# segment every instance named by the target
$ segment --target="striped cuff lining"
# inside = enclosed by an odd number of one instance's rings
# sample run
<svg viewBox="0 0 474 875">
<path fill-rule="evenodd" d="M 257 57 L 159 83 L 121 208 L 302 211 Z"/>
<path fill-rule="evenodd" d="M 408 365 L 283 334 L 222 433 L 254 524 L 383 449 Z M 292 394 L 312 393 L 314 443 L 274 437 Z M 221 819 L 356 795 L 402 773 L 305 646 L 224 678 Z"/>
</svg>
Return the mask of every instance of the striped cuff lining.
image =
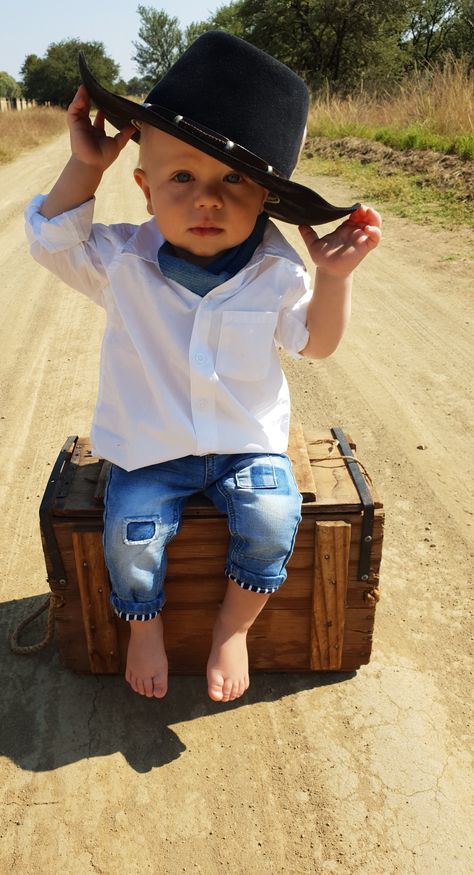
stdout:
<svg viewBox="0 0 474 875">
<path fill-rule="evenodd" d="M 143 614 L 133 613 L 129 613 L 119 610 L 114 607 L 114 611 L 117 616 L 122 619 L 129 621 L 147 621 L 153 619 L 161 613 L 161 611 L 156 611 Z"/>
<path fill-rule="evenodd" d="M 243 589 L 257 593 L 267 594 L 271 594 L 277 591 L 278 587 L 269 588 L 259 587 L 253 584 L 249 584 L 242 581 L 235 576 L 226 569 L 225 568 L 225 573 L 228 577 L 239 585 Z"/>
</svg>

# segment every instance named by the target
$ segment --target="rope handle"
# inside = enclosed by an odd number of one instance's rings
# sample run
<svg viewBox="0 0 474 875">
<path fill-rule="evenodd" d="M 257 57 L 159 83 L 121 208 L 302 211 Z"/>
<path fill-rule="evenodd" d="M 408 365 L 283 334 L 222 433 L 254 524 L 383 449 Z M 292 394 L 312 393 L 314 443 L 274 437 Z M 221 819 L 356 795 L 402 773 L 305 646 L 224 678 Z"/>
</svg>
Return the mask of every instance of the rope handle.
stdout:
<svg viewBox="0 0 474 875">
<path fill-rule="evenodd" d="M 369 483 L 373 486 L 372 480 L 364 464 L 354 455 L 344 455 L 332 456 L 330 455 L 318 458 L 311 458 L 310 461 L 316 464 L 325 461 L 344 460 L 354 461 L 359 465 L 366 477 Z M 310 444 L 319 444 L 326 443 L 331 444 L 330 453 L 339 446 L 339 441 L 336 439 L 323 438 L 316 441 L 311 441 Z M 342 465 L 336 465 L 335 467 L 346 467 Z"/>
<path fill-rule="evenodd" d="M 45 647 L 51 641 L 54 632 L 55 612 L 55 608 L 60 607 L 64 604 L 62 596 L 54 593 L 50 593 L 43 604 L 30 615 L 23 620 L 12 633 L 9 639 L 10 647 L 13 653 L 24 655 L 38 652 Z M 47 630 L 43 639 L 39 642 L 33 645 L 21 645 L 19 642 L 20 635 L 25 628 L 46 610 L 48 610 Z"/>
</svg>

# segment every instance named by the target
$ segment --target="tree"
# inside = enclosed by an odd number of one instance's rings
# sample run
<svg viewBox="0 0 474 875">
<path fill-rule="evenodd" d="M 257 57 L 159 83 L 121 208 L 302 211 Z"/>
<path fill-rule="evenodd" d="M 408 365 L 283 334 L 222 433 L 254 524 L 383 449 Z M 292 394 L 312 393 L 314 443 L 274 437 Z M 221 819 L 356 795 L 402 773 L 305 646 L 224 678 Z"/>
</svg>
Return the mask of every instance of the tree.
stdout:
<svg viewBox="0 0 474 875">
<path fill-rule="evenodd" d="M 144 97 L 147 93 L 149 89 L 146 82 L 142 78 L 135 76 L 130 79 L 126 84 L 126 94 L 130 96 L 139 97 Z"/>
<path fill-rule="evenodd" d="M 148 63 L 165 55 L 160 65 L 145 68 L 151 70 L 150 85 L 162 76 L 184 48 L 205 30 L 221 29 L 245 39 L 288 65 L 303 78 L 314 93 L 327 83 L 341 93 L 349 93 L 362 85 L 373 92 L 390 90 L 417 64 L 442 63 L 447 51 L 458 57 L 465 55 L 474 66 L 474 0 L 371 0 L 367 3 L 360 0 L 236 0 L 222 6 L 206 21 L 192 23 L 182 35 L 177 20 L 148 7 L 138 7 L 144 24 L 139 34 L 149 48 Z"/>
<path fill-rule="evenodd" d="M 449 32 L 445 37 L 444 44 L 446 51 L 459 58 L 464 57 L 472 71 L 474 67 L 474 0 L 461 0 L 459 14 L 457 15 Z"/>
<path fill-rule="evenodd" d="M 313 91 L 329 80 L 341 91 L 348 91 L 359 85 L 362 80 L 382 87 L 402 75 L 406 58 L 399 44 L 400 33 L 408 25 L 407 12 L 408 0 L 372 0 L 368 4 L 358 0 L 239 0 L 239 2 L 219 9 L 211 21 L 248 40 L 287 64 L 306 80 Z"/>
<path fill-rule="evenodd" d="M 117 83 L 119 68 L 117 64 L 105 54 L 105 48 L 103 42 L 82 42 L 76 38 L 49 44 L 44 59 L 32 54 L 27 56 L 21 69 L 23 93 L 27 99 L 34 99 L 39 103 L 49 103 L 67 107 L 71 101 L 77 89 L 80 79 L 78 64 L 78 53 L 83 50 L 88 64 L 96 78 L 107 88 L 113 90 L 120 90 L 120 82 Z"/>
<path fill-rule="evenodd" d="M 209 21 L 203 21 L 201 22 L 192 22 L 186 29 L 183 37 L 185 48 L 187 48 L 202 34 L 208 31 L 216 28 L 210 25 Z"/>
<path fill-rule="evenodd" d="M 411 18 L 406 32 L 403 36 L 403 40 L 410 53 L 413 62 L 421 66 L 428 65 L 439 59 L 440 55 L 448 48 L 451 34 L 457 27 L 462 11 L 463 3 L 459 0 L 416 0 L 411 4 Z"/>
<path fill-rule="evenodd" d="M 21 96 L 21 88 L 14 78 L 4 71 L 0 71 L 0 97 L 7 98 L 17 98 Z"/>
<path fill-rule="evenodd" d="M 242 12 L 242 8 L 244 4 L 243 0 L 237 0 L 237 2 L 233 2 L 229 5 L 219 7 L 209 21 L 204 23 L 207 29 L 220 29 L 242 38 L 248 39 L 247 30 Z"/>
<path fill-rule="evenodd" d="M 162 10 L 157 10 L 152 7 L 139 5 L 137 10 L 141 19 L 141 23 L 138 34 L 140 42 L 133 42 L 136 52 L 132 59 L 137 63 L 141 75 L 147 84 L 147 91 L 162 78 L 182 53 L 185 47 L 185 41 L 176 17 L 170 17 Z"/>
</svg>

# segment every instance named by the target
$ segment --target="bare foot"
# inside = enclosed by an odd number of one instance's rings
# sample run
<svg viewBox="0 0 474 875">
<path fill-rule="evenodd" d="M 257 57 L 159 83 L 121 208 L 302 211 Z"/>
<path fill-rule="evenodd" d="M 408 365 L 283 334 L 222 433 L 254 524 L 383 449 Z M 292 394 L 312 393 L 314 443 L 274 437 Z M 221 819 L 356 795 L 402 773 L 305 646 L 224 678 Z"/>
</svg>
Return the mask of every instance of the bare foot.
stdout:
<svg viewBox="0 0 474 875">
<path fill-rule="evenodd" d="M 125 677 L 135 692 L 148 697 L 162 698 L 167 693 L 168 663 L 163 638 L 163 626 L 161 614 L 149 621 L 130 621 L 130 640 L 128 650 Z"/>
<path fill-rule="evenodd" d="M 224 702 L 232 701 L 241 696 L 249 688 L 248 655 L 246 641 L 247 631 L 229 629 L 222 617 L 218 616 L 214 626 L 212 646 L 207 666 L 208 694 L 212 700 Z"/>
</svg>

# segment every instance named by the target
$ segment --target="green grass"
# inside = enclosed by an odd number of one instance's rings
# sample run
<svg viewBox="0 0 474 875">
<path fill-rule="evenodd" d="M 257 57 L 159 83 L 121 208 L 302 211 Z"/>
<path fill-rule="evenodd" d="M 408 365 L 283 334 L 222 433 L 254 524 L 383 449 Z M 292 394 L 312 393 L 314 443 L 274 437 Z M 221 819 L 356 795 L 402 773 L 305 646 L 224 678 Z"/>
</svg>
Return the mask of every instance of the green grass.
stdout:
<svg viewBox="0 0 474 875">
<path fill-rule="evenodd" d="M 308 136 L 322 136 L 334 139 L 351 136 L 374 140 L 396 149 L 432 150 L 454 155 L 466 159 L 474 159 L 474 133 L 457 134 L 452 136 L 439 134 L 430 130 L 428 126 L 418 123 L 413 123 L 406 127 L 399 128 L 390 126 L 372 126 L 355 122 L 337 123 L 328 119 L 320 122 L 309 124 Z"/>
<path fill-rule="evenodd" d="M 420 175 L 409 176 L 406 172 L 395 173 L 384 177 L 380 172 L 380 168 L 372 164 L 361 165 L 358 160 L 341 157 L 327 158 L 315 157 L 310 159 L 302 158 L 299 167 L 302 172 L 314 176 L 335 176 L 349 181 L 354 189 L 358 200 L 372 203 L 375 208 L 387 208 L 394 214 L 420 223 L 440 226 L 453 229 L 460 225 L 474 227 L 474 206 L 462 200 L 462 188 L 456 188 L 443 192 L 426 185 Z"/>
</svg>

